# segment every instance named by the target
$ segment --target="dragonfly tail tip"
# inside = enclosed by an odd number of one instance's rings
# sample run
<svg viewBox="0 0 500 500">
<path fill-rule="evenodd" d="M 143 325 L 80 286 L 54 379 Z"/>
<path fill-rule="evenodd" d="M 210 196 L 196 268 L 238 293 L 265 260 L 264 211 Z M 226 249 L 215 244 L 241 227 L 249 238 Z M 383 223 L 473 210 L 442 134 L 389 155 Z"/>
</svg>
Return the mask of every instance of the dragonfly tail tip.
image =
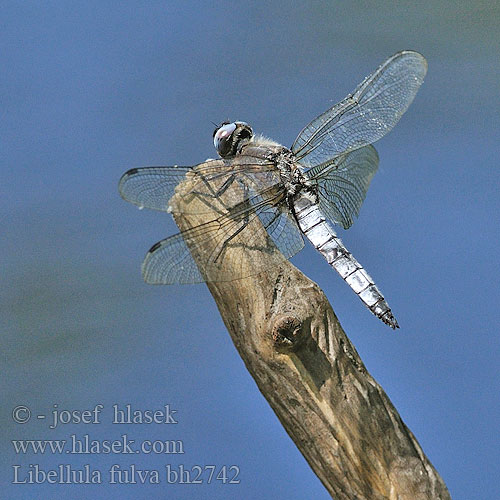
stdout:
<svg viewBox="0 0 500 500">
<path fill-rule="evenodd" d="M 381 317 L 382 321 L 389 326 L 394 330 L 398 329 L 400 328 L 398 323 L 396 319 L 390 310 L 388 312 Z"/>
</svg>

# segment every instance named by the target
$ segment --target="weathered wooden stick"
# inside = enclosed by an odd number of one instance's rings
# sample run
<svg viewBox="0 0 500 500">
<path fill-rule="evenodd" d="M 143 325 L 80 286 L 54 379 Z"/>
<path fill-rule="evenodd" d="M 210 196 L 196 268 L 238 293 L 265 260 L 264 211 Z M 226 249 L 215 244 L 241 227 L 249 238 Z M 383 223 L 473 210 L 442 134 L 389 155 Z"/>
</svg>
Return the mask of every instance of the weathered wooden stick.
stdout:
<svg viewBox="0 0 500 500">
<path fill-rule="evenodd" d="M 451 499 L 446 486 L 380 386 L 369 374 L 355 349 L 344 332 L 323 292 L 317 286 L 277 252 L 264 256 L 254 250 L 246 252 L 242 247 L 227 252 L 223 266 L 241 266 L 241 259 L 247 259 L 251 269 L 253 259 L 272 259 L 275 265 L 266 273 L 230 282 L 209 282 L 208 286 L 235 345 L 247 368 L 288 433 L 333 498 L 349 500 L 406 499 L 410 500 Z M 217 215 L 207 213 L 206 206 L 199 205 L 204 215 L 176 215 L 175 219 L 181 231 L 212 219 Z M 199 248 L 192 255 L 198 260 L 204 248 Z M 259 220 L 252 222 L 258 231 Z M 195 207 L 189 213 L 196 213 Z"/>
</svg>

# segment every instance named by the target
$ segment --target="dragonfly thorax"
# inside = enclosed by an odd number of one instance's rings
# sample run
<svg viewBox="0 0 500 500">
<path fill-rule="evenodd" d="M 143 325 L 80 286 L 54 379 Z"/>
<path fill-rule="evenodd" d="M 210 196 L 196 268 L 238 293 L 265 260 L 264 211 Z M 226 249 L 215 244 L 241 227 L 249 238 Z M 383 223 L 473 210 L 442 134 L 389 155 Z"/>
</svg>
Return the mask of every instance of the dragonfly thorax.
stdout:
<svg viewBox="0 0 500 500">
<path fill-rule="evenodd" d="M 274 160 L 279 171 L 281 179 L 287 190 L 288 196 L 292 197 L 296 196 L 299 192 L 304 191 L 310 193 L 314 197 L 314 201 L 316 201 L 316 192 L 312 183 L 303 173 L 303 169 L 292 152 L 288 148 L 282 147 L 279 152 L 274 154 Z"/>
</svg>

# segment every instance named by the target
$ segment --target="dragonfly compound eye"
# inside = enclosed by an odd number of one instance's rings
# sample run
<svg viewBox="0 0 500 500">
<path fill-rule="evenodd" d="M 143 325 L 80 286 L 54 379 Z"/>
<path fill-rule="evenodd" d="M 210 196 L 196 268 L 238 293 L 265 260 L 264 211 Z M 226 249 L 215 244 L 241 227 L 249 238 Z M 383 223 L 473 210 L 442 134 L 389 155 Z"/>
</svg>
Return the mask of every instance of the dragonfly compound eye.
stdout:
<svg viewBox="0 0 500 500">
<path fill-rule="evenodd" d="M 229 123 L 223 125 L 215 131 L 214 138 L 214 146 L 217 151 L 221 157 L 227 156 L 230 152 L 232 148 L 232 135 L 236 128 L 236 123 Z"/>
<path fill-rule="evenodd" d="M 253 135 L 252 128 L 247 123 L 240 121 L 222 124 L 214 133 L 214 145 L 219 155 L 223 158 L 228 158 L 234 156 L 240 151 L 242 146 L 252 139 Z"/>
</svg>

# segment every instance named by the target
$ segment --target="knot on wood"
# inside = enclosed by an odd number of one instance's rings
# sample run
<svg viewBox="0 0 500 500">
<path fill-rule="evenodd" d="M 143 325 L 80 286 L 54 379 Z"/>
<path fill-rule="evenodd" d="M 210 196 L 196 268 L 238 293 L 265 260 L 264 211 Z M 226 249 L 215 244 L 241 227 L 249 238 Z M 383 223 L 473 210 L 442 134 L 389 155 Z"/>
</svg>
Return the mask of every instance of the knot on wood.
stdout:
<svg viewBox="0 0 500 500">
<path fill-rule="evenodd" d="M 282 315 L 275 318 L 272 330 L 272 338 L 276 347 L 282 350 L 294 351 L 301 343 L 303 336 L 301 335 L 303 323 L 296 318 L 291 316 Z"/>
</svg>

